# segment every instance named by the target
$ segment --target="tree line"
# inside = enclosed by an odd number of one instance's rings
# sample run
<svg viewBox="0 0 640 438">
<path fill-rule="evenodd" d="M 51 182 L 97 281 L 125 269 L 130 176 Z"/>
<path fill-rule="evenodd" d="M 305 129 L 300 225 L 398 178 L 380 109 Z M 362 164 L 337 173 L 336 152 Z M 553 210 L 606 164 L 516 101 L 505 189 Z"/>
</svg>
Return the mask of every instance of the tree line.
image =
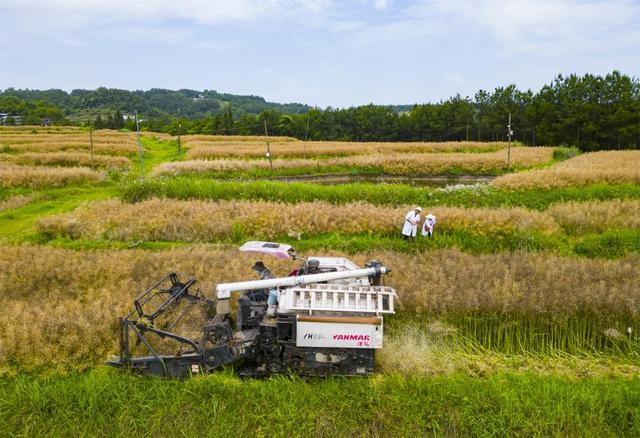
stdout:
<svg viewBox="0 0 640 438">
<path fill-rule="evenodd" d="M 221 114 L 230 106 L 238 117 L 244 114 L 257 114 L 266 110 L 276 110 L 283 113 L 306 113 L 310 106 L 295 103 L 287 104 L 268 102 L 263 97 L 248 95 L 237 95 L 222 93 L 212 90 L 199 91 L 186 89 L 176 90 L 157 89 L 128 91 L 120 89 L 100 87 L 94 90 L 75 89 L 70 92 L 58 89 L 42 90 L 18 90 L 10 88 L 0 92 L 0 103 L 6 98 L 13 98 L 3 102 L 41 102 L 59 108 L 62 112 L 61 116 L 74 120 L 84 120 L 95 117 L 100 113 L 104 119 L 106 113 L 111 114 L 116 111 L 123 113 L 132 113 L 135 109 L 146 117 L 157 118 L 181 115 L 191 120 Z"/>
<path fill-rule="evenodd" d="M 640 80 L 614 71 L 606 75 L 559 75 L 537 92 L 519 90 L 515 85 L 497 88 L 492 91 L 480 90 L 472 97 L 454 96 L 441 102 L 400 106 L 367 105 L 342 109 L 329 107 L 325 109 L 313 108 L 303 112 L 287 112 L 280 109 L 268 108 L 256 113 L 239 112 L 233 105 L 227 105 L 221 111 L 200 117 L 178 116 L 178 109 L 172 114 L 142 114 L 142 129 L 177 134 L 179 124 L 182 134 L 265 135 L 265 126 L 269 135 L 290 136 L 300 139 L 354 141 L 505 141 L 507 137 L 507 124 L 510 113 L 514 140 L 530 145 L 559 145 L 576 146 L 583 150 L 640 148 Z M 126 117 L 118 110 L 93 121 L 96 127 L 135 129 L 135 120 Z M 0 113 L 3 108 L 2 100 L 6 96 L 0 96 Z"/>
<path fill-rule="evenodd" d="M 230 108 L 220 115 L 195 120 L 172 118 L 148 121 L 149 129 L 176 134 L 179 122 L 183 133 L 242 135 L 264 135 L 266 122 L 269 135 L 290 136 L 300 139 L 354 141 L 506 141 L 508 118 L 511 112 L 512 139 L 528 145 L 557 145 L 576 146 L 583 150 L 640 148 L 640 80 L 615 71 L 604 76 L 590 75 L 560 75 L 536 92 L 519 90 L 514 84 L 491 91 L 480 90 L 471 98 L 458 95 L 437 103 L 417 104 L 403 112 L 392 106 L 368 105 L 343 109 L 313 109 L 304 114 L 284 114 L 270 109 L 256 115 L 247 114 L 234 118 Z"/>
</svg>

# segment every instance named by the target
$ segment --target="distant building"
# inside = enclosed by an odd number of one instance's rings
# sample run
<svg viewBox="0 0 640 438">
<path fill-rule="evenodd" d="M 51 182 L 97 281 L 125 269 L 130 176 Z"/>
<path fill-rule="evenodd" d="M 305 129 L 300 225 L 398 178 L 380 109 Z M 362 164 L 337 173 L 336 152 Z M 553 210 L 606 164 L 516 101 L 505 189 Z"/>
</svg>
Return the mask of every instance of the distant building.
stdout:
<svg viewBox="0 0 640 438">
<path fill-rule="evenodd" d="M 22 123 L 22 117 L 20 116 L 16 116 L 6 113 L 0 113 L 0 124 L 5 125 L 21 125 Z"/>
</svg>

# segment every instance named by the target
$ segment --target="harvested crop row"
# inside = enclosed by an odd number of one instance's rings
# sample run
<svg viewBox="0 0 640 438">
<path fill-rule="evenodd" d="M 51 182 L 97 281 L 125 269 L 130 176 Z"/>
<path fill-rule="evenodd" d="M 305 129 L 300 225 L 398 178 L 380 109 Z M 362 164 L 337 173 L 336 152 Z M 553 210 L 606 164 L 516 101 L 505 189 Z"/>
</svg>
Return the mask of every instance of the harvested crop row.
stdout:
<svg viewBox="0 0 640 438">
<path fill-rule="evenodd" d="M 85 153 L 89 152 L 91 147 L 89 142 L 80 142 L 72 143 L 68 142 L 50 143 L 24 143 L 12 145 L 5 149 L 6 152 L 35 152 L 44 153 L 67 152 L 81 152 Z M 95 142 L 93 148 L 95 155 L 111 155 L 118 156 L 134 154 L 137 150 L 137 146 L 133 143 L 129 144 L 125 143 L 99 143 Z"/>
<path fill-rule="evenodd" d="M 640 183 L 640 151 L 603 151 L 583 154 L 557 164 L 549 168 L 534 170 L 501 176 L 492 183 L 498 187 L 511 189 L 532 188 L 547 188 L 605 183 L 613 184 L 630 183 Z"/>
<path fill-rule="evenodd" d="M 26 133 L 18 134 L 11 132 L 0 131 L 0 143 L 4 152 L 58 152 L 62 151 L 75 152 L 88 152 L 91 147 L 89 132 L 76 130 L 72 132 L 64 133 L 46 131 L 36 134 Z M 137 152 L 136 133 L 107 130 L 99 130 L 93 132 L 93 148 L 95 154 L 112 155 L 128 155 Z M 143 135 L 152 136 L 157 138 L 170 139 L 167 134 L 143 133 Z"/>
<path fill-rule="evenodd" d="M 66 145 L 78 145 L 83 146 L 85 145 L 90 146 L 90 140 L 88 135 L 77 136 L 75 135 L 71 135 L 51 136 L 41 135 L 37 138 L 31 139 L 25 139 L 21 141 L 12 141 L 8 139 L 2 139 L 3 142 L 9 144 L 17 149 L 21 146 L 24 148 L 30 147 L 35 147 L 35 145 L 48 145 L 52 148 L 60 147 Z M 99 144 L 112 144 L 133 145 L 137 144 L 134 139 L 122 138 L 111 138 L 109 137 L 101 138 L 93 137 L 94 145 Z"/>
<path fill-rule="evenodd" d="M 575 202 L 555 204 L 546 211 L 569 233 L 574 234 L 580 234 L 590 232 L 602 232 L 608 229 L 614 228 L 625 229 L 636 229 L 640 228 L 640 201 L 636 200 L 611 200 L 613 201 L 595 202 Z"/>
<path fill-rule="evenodd" d="M 383 155 L 339 157 L 319 160 L 305 159 L 277 159 L 273 160 L 274 169 L 297 169 L 320 170 L 331 167 L 356 168 L 376 168 L 387 174 L 408 175 L 442 174 L 459 171 L 481 174 L 490 174 L 507 168 L 507 151 L 501 151 L 488 153 L 479 154 L 473 153 L 425 153 L 421 154 L 409 153 L 398 155 Z M 154 175 L 176 175 L 186 173 L 211 173 L 229 171 L 249 171 L 255 169 L 270 169 L 270 163 L 266 160 L 246 160 L 219 159 L 210 161 L 202 160 L 195 160 L 163 164 L 154 169 Z M 553 148 L 530 148 L 520 147 L 512 149 L 511 162 L 513 166 L 526 167 L 547 163 L 552 159 Z"/>
<path fill-rule="evenodd" d="M 30 196 L 19 195 L 15 195 L 2 200 L 0 200 L 0 212 L 2 212 L 11 209 L 20 208 L 30 203 L 34 198 Z"/>
<path fill-rule="evenodd" d="M 212 249 L 201 247 L 154 252 L 139 250 L 111 251 L 76 251 L 43 247 L 19 246 L 2 248 L 0 252 L 0 340 L 0 365 L 16 363 L 28 366 L 82 367 L 95 365 L 117 350 L 117 318 L 128 312 L 135 296 L 162 276 L 171 271 L 195 276 L 205 294 L 211 296 L 216 283 L 256 278 L 250 268 L 255 258 L 232 249 Z M 630 325 L 640 312 L 640 259 L 636 256 L 614 261 L 600 261 L 521 253 L 475 256 L 448 250 L 413 256 L 388 253 L 362 254 L 352 258 L 361 265 L 371 258 L 379 258 L 394 270 L 388 282 L 396 287 L 400 298 L 400 312 L 417 312 L 424 316 L 497 315 L 527 315 L 552 320 L 563 321 L 575 314 L 619 319 Z M 276 275 L 286 275 L 293 263 L 274 259 L 267 262 Z M 634 326 L 634 335 L 640 327 Z"/>
<path fill-rule="evenodd" d="M 293 142 L 300 141 L 295 138 L 284 136 L 240 136 L 218 135 L 204 135 L 196 134 L 194 135 L 186 135 L 182 137 L 185 144 L 190 144 L 194 145 L 200 143 L 225 143 L 229 142 L 254 143 L 260 143 L 264 146 L 266 141 L 272 142 Z"/>
<path fill-rule="evenodd" d="M 44 127 L 40 125 L 2 125 L 0 128 L 0 133 L 31 133 L 32 131 L 43 132 L 76 132 L 81 130 L 82 128 L 75 126 L 53 125 L 55 126 Z"/>
<path fill-rule="evenodd" d="M 7 133 L 0 131 L 0 142 L 14 144 L 40 142 L 54 143 L 66 141 L 71 142 L 89 142 L 89 131 L 82 131 L 70 133 L 50 133 L 26 134 L 21 134 Z M 124 132 L 105 130 L 99 130 L 92 133 L 94 142 L 135 142 L 137 136 L 132 132 Z"/>
<path fill-rule="evenodd" d="M 92 158 L 91 154 L 76 152 L 64 152 L 34 153 L 29 152 L 17 155 L 0 154 L 0 163 L 1 161 L 22 165 L 51 166 L 61 166 L 65 167 L 84 166 L 88 167 L 92 165 L 96 167 L 110 169 L 123 168 L 130 167 L 131 164 L 128 158 L 119 156 L 95 155 Z"/>
<path fill-rule="evenodd" d="M 329 155 L 338 155 L 343 156 L 354 155 L 394 153 L 426 153 L 449 152 L 493 152 L 507 147 L 506 143 L 497 142 L 493 143 L 475 142 L 340 142 L 315 141 L 305 142 L 301 141 L 271 142 L 270 147 L 273 157 L 311 157 Z M 187 157 L 191 159 L 207 159 L 229 157 L 249 158 L 264 157 L 266 149 L 264 141 L 239 141 L 232 138 L 225 141 L 187 140 L 184 147 L 190 148 Z"/>
<path fill-rule="evenodd" d="M 5 187 L 18 187 L 20 186 L 34 188 L 59 187 L 74 184 L 81 184 L 101 181 L 105 178 L 103 174 L 88 168 L 81 167 L 59 168 L 48 168 L 36 166 L 24 166 L 0 164 L 0 186 Z"/>
<path fill-rule="evenodd" d="M 402 175 L 423 174 L 436 174 L 449 173 L 451 169 L 480 174 L 492 173 L 498 170 L 507 169 L 507 150 L 502 150 L 497 152 L 480 154 L 466 153 L 418 154 L 407 154 L 392 156 L 370 156 L 348 157 L 340 160 L 347 166 L 353 166 L 372 167 L 381 166 L 385 173 Z M 553 154 L 553 147 L 518 147 L 511 150 L 511 165 L 515 167 L 528 167 L 543 164 L 551 161 Z"/>
<path fill-rule="evenodd" d="M 296 237 L 336 231 L 347 233 L 388 233 L 400 230 L 405 214 L 411 207 L 380 207 L 364 203 L 357 203 L 339 206 L 320 201 L 307 203 L 289 204 L 260 201 L 231 201 L 213 202 L 153 199 L 135 204 L 126 204 L 116 200 L 111 200 L 94 203 L 67 214 L 44 217 L 38 223 L 38 230 L 46 234 L 73 238 L 100 239 L 123 241 L 132 240 L 209 242 L 232 237 L 240 229 L 244 235 L 267 239 L 285 235 Z M 542 213 L 519 208 L 503 209 L 471 209 L 448 207 L 433 207 L 432 212 L 438 217 L 440 230 L 465 230 L 483 233 L 500 232 L 529 231 L 550 234 L 561 230 L 552 218 Z"/>
</svg>

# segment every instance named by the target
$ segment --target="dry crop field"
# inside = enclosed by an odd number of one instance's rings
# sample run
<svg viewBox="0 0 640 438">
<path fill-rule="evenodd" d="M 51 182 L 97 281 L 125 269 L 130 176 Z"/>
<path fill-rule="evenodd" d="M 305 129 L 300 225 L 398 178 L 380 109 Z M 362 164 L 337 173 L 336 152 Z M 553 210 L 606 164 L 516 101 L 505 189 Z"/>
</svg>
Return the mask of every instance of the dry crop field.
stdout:
<svg viewBox="0 0 640 438">
<path fill-rule="evenodd" d="M 88 149 L 88 132 L 77 128 L 14 127 L 0 129 L 0 336 L 0 379 L 25 373 L 42 380 L 52 373 L 63 382 L 87 370 L 99 373 L 109 355 L 117 353 L 118 318 L 131 310 L 133 297 L 171 271 L 196 278 L 203 293 L 212 296 L 216 283 L 256 278 L 250 267 L 256 258 L 239 253 L 237 246 L 250 239 L 277 240 L 294 245 L 302 254 L 345 255 L 361 265 L 375 257 L 393 269 L 386 281 L 399 291 L 398 314 L 385 320 L 385 346 L 377 356 L 377 376 L 354 385 L 367 385 L 369 399 L 383 399 L 378 385 L 391 385 L 399 379 L 446 378 L 445 388 L 455 379 L 463 379 L 465 389 L 492 378 L 503 382 L 498 395 L 515 386 L 529 392 L 551 385 L 590 385 L 599 379 L 633 393 L 640 385 L 640 196 L 639 151 L 610 151 L 581 154 L 564 160 L 554 147 L 513 147 L 509 173 L 504 143 L 375 143 L 303 142 L 288 138 L 271 138 L 274 174 L 263 156 L 266 146 L 263 137 L 185 136 L 181 155 L 174 138 L 150 133 L 143 135 L 144 158 L 140 168 L 134 132 L 96 131 L 93 162 Z M 408 182 L 395 184 L 356 183 L 327 185 L 262 180 L 289 173 L 297 175 L 323 175 L 327 173 L 417 175 L 500 175 L 490 182 L 418 188 Z M 438 218 L 433 237 L 404 241 L 399 234 L 406 212 L 418 204 Z M 109 374 L 96 378 L 101 389 L 131 383 Z M 284 275 L 296 264 L 290 261 L 264 260 L 276 273 Z M 581 394 L 598 406 L 602 389 L 589 387 Z M 49 383 L 33 386 L 26 382 L 22 394 L 47 392 Z M 200 320 L 186 319 L 184 333 L 198 332 Z M 306 383 L 276 380 L 272 383 L 255 383 L 285 388 Z M 628 410 L 629 419 L 625 432 L 640 424 L 634 410 Z M 228 380 L 230 394 L 247 387 L 241 381 Z M 350 385 L 336 381 L 315 383 L 319 392 L 329 385 Z M 625 405 L 627 398 L 612 395 L 610 403 Z"/>
<path fill-rule="evenodd" d="M 558 336 L 557 345 L 578 346 L 571 353 L 580 356 L 579 347 L 591 343 L 604 349 L 606 345 L 624 347 L 627 327 L 639 328 L 640 271 L 635 268 L 640 260 L 635 256 L 614 260 L 586 260 L 542 254 L 510 253 L 475 256 L 455 250 L 441 250 L 417 255 L 401 254 L 394 252 L 363 253 L 350 257 L 361 264 L 375 256 L 396 269 L 391 279 L 400 296 L 400 313 L 421 314 L 420 320 L 407 319 L 406 328 L 424 327 L 424 332 L 414 332 L 416 343 L 437 329 L 450 330 L 449 334 L 473 330 L 474 340 L 486 336 L 496 351 L 509 350 L 546 325 Z M 92 368 L 117 350 L 116 327 L 118 318 L 130 309 L 132 299 L 160 274 L 173 270 L 182 274 L 195 276 L 205 292 L 210 293 L 216 282 L 232 281 L 238 278 L 254 278 L 250 268 L 254 257 L 240 254 L 232 248 L 221 249 L 199 246 L 161 251 L 133 250 L 77 250 L 22 245 L 3 248 L 0 254 L 0 283 L 12 285 L 13 294 L 3 294 L 0 298 L 4 311 L 0 320 L 1 367 L 6 371 L 17 365 L 31 369 L 52 367 L 80 369 Z M 291 263 L 274 260 L 268 262 L 276 274 L 285 275 Z M 451 345 L 441 345 L 439 351 L 454 360 L 464 360 Z M 497 330 L 491 317 L 502 314 L 510 324 L 510 329 Z M 415 355 L 410 359 L 426 371 L 429 367 L 428 360 Z M 574 325 L 578 325 L 589 339 L 583 339 L 576 333 Z M 391 346 L 384 357 L 394 361 Z M 433 269 L 414 269 L 429 262 Z M 400 269 L 410 265 L 413 269 Z"/>
<path fill-rule="evenodd" d="M 132 159 L 137 157 L 138 149 L 135 133 L 110 130 L 100 130 L 92 132 L 93 144 L 92 149 L 89 131 L 83 128 L 67 127 L 53 127 L 49 128 L 20 126 L 11 127 L 3 126 L 0 130 L 0 187 L 19 187 L 42 188 L 94 184 L 106 180 L 108 171 L 128 171 L 132 165 Z M 166 134 L 142 133 L 143 137 L 148 138 L 170 140 Z"/>
<path fill-rule="evenodd" d="M 80 130 L 60 133 L 56 132 L 50 132 L 27 133 L 23 131 L 18 133 L 5 128 L 0 130 L 0 141 L 4 153 L 13 152 L 52 152 L 56 151 L 85 152 L 90 150 L 89 130 Z M 93 133 L 94 149 L 95 154 L 114 155 L 127 155 L 136 153 L 137 149 L 135 137 L 135 133 L 106 130 L 98 130 Z"/>
<path fill-rule="evenodd" d="M 640 184 L 640 151 L 600 151 L 581 155 L 560 163 L 555 166 L 524 173 L 505 175 L 495 180 L 495 185 L 502 188 L 548 188 L 599 183 L 615 184 L 624 183 Z"/>
<path fill-rule="evenodd" d="M 80 184 L 103 181 L 104 175 L 89 168 L 83 167 L 69 167 L 51 168 L 39 166 L 17 165 L 12 165 L 0 164 L 0 186 L 7 187 L 24 187 L 33 188 L 58 187 L 74 184 Z"/>
<path fill-rule="evenodd" d="M 234 230 L 240 228 L 247 234 L 247 238 L 262 239 L 275 239 L 279 237 L 299 237 L 339 231 L 346 234 L 367 233 L 376 235 L 394 233 L 398 227 L 398 217 L 403 217 L 412 206 L 384 207 L 363 203 L 355 203 L 338 206 L 322 201 L 307 203 L 286 204 L 261 201 L 182 201 L 155 199 L 133 204 L 129 204 L 114 200 L 93 203 L 67 214 L 50 216 L 40 219 L 37 224 L 38 230 L 49 235 L 88 239 L 125 240 L 213 242 L 232 237 Z M 489 233 L 496 232 L 533 231 L 545 234 L 559 233 L 561 228 L 551 215 L 519 208 L 475 208 L 435 207 L 429 210 L 439 218 L 442 230 L 463 230 Z M 567 210 L 557 209 L 553 212 L 569 226 L 575 222 L 575 210 L 581 211 L 579 206 Z M 617 221 L 624 226 L 634 223 L 636 229 L 639 223 L 625 211 L 625 216 Z M 617 210 L 639 210 L 638 201 L 629 207 L 624 203 L 616 205 Z M 581 224 L 607 227 L 607 223 L 595 223 L 597 218 L 588 219 Z"/>
<path fill-rule="evenodd" d="M 497 152 L 471 153 L 446 152 L 422 153 L 408 152 L 400 154 L 390 151 L 385 154 L 380 152 L 370 155 L 361 155 L 315 159 L 293 158 L 278 158 L 271 160 L 275 171 L 290 169 L 303 170 L 309 172 L 316 172 L 334 168 L 359 169 L 380 169 L 382 173 L 393 175 L 436 175 L 462 171 L 474 174 L 488 174 L 506 168 L 507 158 L 507 151 L 503 149 Z M 271 163 L 266 160 L 214 159 L 210 160 L 191 160 L 160 165 L 154 171 L 154 175 L 176 175 L 184 173 L 210 173 L 244 171 L 259 169 L 266 170 L 270 169 Z M 530 167 L 551 162 L 554 148 L 531 148 L 517 147 L 511 151 L 511 162 L 514 167 Z"/>
<path fill-rule="evenodd" d="M 292 138 L 274 137 L 269 137 L 269 146 L 274 157 L 295 158 L 306 158 L 328 156 L 339 156 L 415 153 L 460 152 L 491 152 L 506 148 L 508 144 L 497 142 L 391 142 L 352 142 L 300 141 Z M 255 158 L 264 157 L 266 152 L 265 138 L 255 137 L 201 136 L 185 136 L 185 146 L 188 150 L 187 159 L 209 159 L 235 157 L 240 158 Z"/>
<path fill-rule="evenodd" d="M 60 166 L 64 167 L 81 166 L 93 166 L 101 168 L 125 168 L 130 166 L 130 161 L 127 157 L 118 156 L 96 155 L 92 157 L 90 153 L 76 152 L 54 152 L 38 153 L 26 152 L 19 154 L 12 155 L 6 154 L 0 156 L 0 160 L 10 163 L 21 165 Z"/>
</svg>

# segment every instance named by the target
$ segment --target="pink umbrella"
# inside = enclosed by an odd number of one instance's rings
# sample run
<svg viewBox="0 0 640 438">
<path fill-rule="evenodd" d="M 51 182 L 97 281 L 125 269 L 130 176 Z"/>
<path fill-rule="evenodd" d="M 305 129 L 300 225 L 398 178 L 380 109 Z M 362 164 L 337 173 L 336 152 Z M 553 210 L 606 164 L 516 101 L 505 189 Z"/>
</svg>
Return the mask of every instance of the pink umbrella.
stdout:
<svg viewBox="0 0 640 438">
<path fill-rule="evenodd" d="M 274 256 L 281 259 L 289 259 L 294 251 L 292 247 L 289 245 L 271 242 L 257 241 L 248 241 L 239 248 L 240 251 L 245 252 L 259 253 Z"/>
</svg>

